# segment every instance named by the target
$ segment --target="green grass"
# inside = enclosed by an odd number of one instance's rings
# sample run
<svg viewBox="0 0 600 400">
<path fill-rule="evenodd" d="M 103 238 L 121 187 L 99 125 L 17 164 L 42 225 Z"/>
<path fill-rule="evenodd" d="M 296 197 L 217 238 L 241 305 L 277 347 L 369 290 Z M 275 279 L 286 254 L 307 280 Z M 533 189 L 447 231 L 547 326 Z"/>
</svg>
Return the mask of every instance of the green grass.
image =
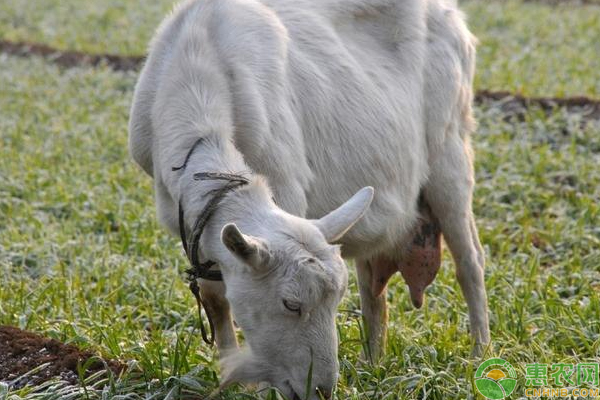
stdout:
<svg viewBox="0 0 600 400">
<path fill-rule="evenodd" d="M 600 28 L 600 5 L 577 6 L 572 1 L 559 6 L 549 6 L 535 2 L 523 3 L 515 0 L 499 1 L 466 0 L 460 4 L 468 17 L 469 26 L 480 41 L 478 48 L 478 67 L 475 82 L 476 87 L 481 88 L 519 92 L 527 95 L 546 96 L 585 95 L 595 97 L 600 96 Z"/>
<path fill-rule="evenodd" d="M 480 41 L 478 52 L 478 67 L 475 86 L 482 89 L 508 90 L 538 96 L 587 95 L 594 97 L 600 96 L 600 18 L 600 5 L 575 6 L 572 2 L 559 6 L 551 6 L 535 2 L 524 3 L 516 0 L 464 0 L 459 3 L 467 14 L 470 27 Z M 99 53 L 143 54 L 154 31 L 174 2 L 170 0 L 143 1 L 139 0 L 90 0 L 83 8 L 79 0 L 5 0 L 0 3 L 0 37 L 7 40 L 43 42 L 59 48 Z"/>
<path fill-rule="evenodd" d="M 151 181 L 129 159 L 127 152 L 127 117 L 136 73 L 117 73 L 103 68 L 61 69 L 38 58 L 22 59 L 0 56 L 0 324 L 12 324 L 129 362 L 132 371 L 116 381 L 105 375 L 86 381 L 86 392 L 57 383 L 39 389 L 46 395 L 35 397 L 28 388 L 10 392 L 9 398 L 108 398 L 119 393 L 134 398 L 183 398 L 185 393 L 205 396 L 218 386 L 217 354 L 202 343 L 196 325 L 196 307 L 182 276 L 187 265 L 178 241 L 156 225 Z M 600 123 L 583 126 L 575 116 L 559 111 L 549 116 L 532 109 L 522 121 L 507 121 L 494 109 L 477 109 L 479 128 L 473 140 L 477 155 L 477 191 L 474 204 L 481 236 L 487 255 L 486 279 L 490 305 L 493 346 L 490 353 L 510 360 L 519 372 L 519 384 L 513 398 L 524 395 L 524 363 L 598 361 L 600 347 Z M 448 253 L 439 276 L 427 293 L 423 310 L 413 310 L 404 283 L 396 276 L 390 284 L 390 335 L 386 358 L 377 367 L 362 362 L 359 356 L 362 346 L 358 296 L 354 278 L 339 313 L 341 377 L 337 390 L 338 399 L 462 399 L 475 396 L 472 377 L 478 363 L 470 360 L 466 309 Z M 70 2 L 61 2 L 61 12 L 40 6 L 40 11 L 25 14 L 22 35 L 36 41 L 43 27 L 54 26 L 56 36 L 40 35 L 58 45 L 89 50 L 135 53 L 142 50 L 164 7 L 160 4 L 140 12 L 132 2 L 100 24 L 91 10 L 85 22 L 75 22 L 65 14 Z M 497 63 L 497 89 L 517 89 L 505 85 L 517 69 L 554 59 L 551 50 L 544 48 L 518 64 Z M 121 42 L 119 33 L 99 34 L 131 18 L 129 12 L 143 14 L 148 32 Z M 531 10 L 547 6 L 523 5 L 523 21 L 518 19 L 519 7 L 509 2 L 512 24 L 538 23 Z M 490 23 L 490 36 L 528 35 L 526 31 L 494 30 L 490 19 L 471 17 L 473 27 L 482 30 Z M 525 92 L 548 94 L 546 83 L 558 81 L 541 71 Z M 598 70 L 585 76 L 578 70 L 567 70 L 566 81 L 599 82 Z M 225 399 L 258 398 L 238 387 L 226 391 Z M 465 8 L 493 10 L 496 6 L 469 2 Z M 6 9 L 31 6 L 10 0 L 0 5 Z M 574 16 L 580 10 L 561 8 L 559 12 Z M 0 384 L 0 399 L 6 398 L 6 388 Z M 6 25 L 6 14 L 0 13 L 0 25 Z"/>
<path fill-rule="evenodd" d="M 140 0 L 96 0 L 86 1 L 84 7 L 79 0 L 37 0 L 33 1 L 5 0 L 0 3 L 0 37 L 6 40 L 42 42 L 63 49 L 100 53 L 143 54 L 151 37 L 161 20 L 176 2 L 169 0 L 144 1 Z"/>
</svg>

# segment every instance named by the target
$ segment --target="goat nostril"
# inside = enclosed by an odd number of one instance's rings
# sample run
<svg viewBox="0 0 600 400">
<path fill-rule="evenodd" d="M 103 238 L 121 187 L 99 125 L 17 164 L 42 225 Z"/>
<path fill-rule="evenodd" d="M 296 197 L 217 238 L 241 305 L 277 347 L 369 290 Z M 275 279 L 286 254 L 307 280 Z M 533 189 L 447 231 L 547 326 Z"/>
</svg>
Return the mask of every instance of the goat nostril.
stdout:
<svg viewBox="0 0 600 400">
<path fill-rule="evenodd" d="M 322 399 L 327 400 L 331 399 L 332 395 L 332 390 L 321 387 L 317 387 L 316 392 L 317 390 L 317 393 Z"/>
</svg>

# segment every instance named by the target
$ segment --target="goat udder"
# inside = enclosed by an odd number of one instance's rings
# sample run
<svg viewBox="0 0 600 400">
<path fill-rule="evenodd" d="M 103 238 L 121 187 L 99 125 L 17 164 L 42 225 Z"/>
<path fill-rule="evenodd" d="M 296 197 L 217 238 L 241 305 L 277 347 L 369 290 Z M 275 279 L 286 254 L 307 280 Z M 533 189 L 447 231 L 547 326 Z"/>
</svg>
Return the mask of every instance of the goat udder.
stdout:
<svg viewBox="0 0 600 400">
<path fill-rule="evenodd" d="M 420 308 L 423 303 L 423 296 L 425 288 L 432 283 L 436 276 L 441 264 L 441 229 L 439 223 L 426 204 L 420 207 L 421 217 L 420 222 L 415 229 L 412 241 L 403 261 L 400 265 L 399 269 L 405 281 L 409 287 L 412 303 L 416 308 Z"/>
<path fill-rule="evenodd" d="M 422 307 L 424 291 L 427 286 L 433 282 L 441 265 L 441 231 L 439 223 L 426 204 L 420 204 L 421 217 L 413 232 L 409 246 L 404 253 L 401 261 L 397 262 L 381 257 L 370 262 L 372 273 L 371 290 L 375 296 L 379 296 L 386 286 L 391 276 L 396 272 L 400 272 L 409 288 L 412 303 L 417 308 Z"/>
</svg>

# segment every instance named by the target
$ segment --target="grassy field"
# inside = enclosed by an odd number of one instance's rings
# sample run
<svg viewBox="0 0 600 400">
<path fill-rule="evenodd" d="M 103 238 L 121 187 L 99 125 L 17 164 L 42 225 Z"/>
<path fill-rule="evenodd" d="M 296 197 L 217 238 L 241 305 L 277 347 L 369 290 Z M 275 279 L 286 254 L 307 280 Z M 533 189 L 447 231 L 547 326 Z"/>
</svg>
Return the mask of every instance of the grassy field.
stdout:
<svg viewBox="0 0 600 400">
<path fill-rule="evenodd" d="M 129 361 L 131 371 L 119 379 L 102 375 L 75 389 L 56 383 L 39 389 L 43 395 L 35 395 L 32 388 L 9 391 L 0 385 L 0 399 L 131 398 L 175 399 L 194 394 L 205 396 L 218 386 L 218 371 L 215 352 L 200 341 L 195 306 L 182 277 L 187 264 L 178 242 L 159 227 L 155 219 L 151 182 L 128 158 L 126 125 L 136 74 L 93 68 L 61 69 L 37 57 L 23 59 L 0 55 L 0 324 L 10 324 L 94 350 L 107 357 Z M 600 123 L 582 124 L 579 117 L 559 110 L 549 116 L 533 108 L 520 120 L 508 120 L 494 108 L 477 108 L 479 128 L 473 140 L 477 155 L 477 190 L 474 205 L 487 258 L 486 278 L 490 304 L 493 347 L 490 354 L 508 359 L 523 378 L 525 363 L 598 362 L 600 351 Z M 413 311 L 404 283 L 397 277 L 390 282 L 390 335 L 386 358 L 376 367 L 361 361 L 359 301 L 354 278 L 339 313 L 341 377 L 337 390 L 338 399 L 462 399 L 475 397 L 472 375 L 479 362 L 470 360 L 466 308 L 446 252 L 440 276 L 427 292 L 424 309 Z M 520 91 L 527 94 L 548 95 L 579 94 L 597 96 L 600 85 L 600 6 L 548 6 L 534 3 L 469 1 L 464 4 L 475 32 L 481 39 L 477 87 Z M 34 2 L 8 0 L 0 3 L 0 36 L 5 39 L 46 42 L 62 48 L 138 55 L 168 6 L 168 2 L 94 1 L 82 12 L 75 1 L 42 0 Z M 226 399 L 252 399 L 258 396 L 235 386 L 222 396 Z M 524 378 L 512 398 L 523 395 Z"/>
<path fill-rule="evenodd" d="M 460 0 L 461 6 L 467 14 L 471 29 L 480 41 L 478 56 L 478 72 L 475 84 L 477 88 L 503 90 L 541 96 L 583 95 L 600 96 L 600 39 L 600 5 L 574 6 L 572 1 L 555 7 L 535 2 L 524 3 L 514 0 L 489 1 L 475 0 Z M 78 0 L 38 0 L 34 1 L 4 0 L 0 5 L 0 39 L 46 43 L 61 49 L 78 50 L 97 53 L 144 54 L 148 42 L 159 23 L 172 6 L 174 0 L 157 0 L 150 2 L 139 0 L 124 0 L 88 1 L 83 8 Z"/>
</svg>

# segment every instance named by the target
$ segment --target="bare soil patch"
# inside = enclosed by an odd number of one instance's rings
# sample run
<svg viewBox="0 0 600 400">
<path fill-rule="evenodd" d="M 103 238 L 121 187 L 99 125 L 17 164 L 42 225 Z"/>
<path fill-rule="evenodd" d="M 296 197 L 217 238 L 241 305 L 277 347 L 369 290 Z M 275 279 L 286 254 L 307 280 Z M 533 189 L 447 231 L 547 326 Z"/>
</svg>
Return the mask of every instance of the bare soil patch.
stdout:
<svg viewBox="0 0 600 400">
<path fill-rule="evenodd" d="M 24 386 L 28 384 L 35 385 L 56 378 L 74 384 L 78 381 L 77 366 L 88 363 L 86 375 L 108 368 L 116 375 L 125 369 L 125 365 L 113 360 L 103 360 L 90 351 L 83 351 L 72 345 L 66 345 L 54 339 L 45 338 L 37 334 L 21 330 L 15 327 L 7 326 L 0 326 L 0 381 L 11 383 L 12 388 Z M 46 363 L 50 364 L 34 373 L 18 379 L 25 374 Z"/>
<path fill-rule="evenodd" d="M 91 54 L 75 51 L 64 51 L 56 49 L 44 44 L 21 42 L 15 42 L 0 40 L 0 52 L 12 55 L 24 57 L 34 55 L 46 58 L 50 61 L 64 67 L 90 66 L 107 65 L 113 69 L 121 71 L 137 69 L 141 64 L 144 58 L 140 56 L 126 56 L 110 54 Z"/>
<path fill-rule="evenodd" d="M 583 96 L 567 97 L 563 98 L 555 97 L 527 97 L 505 91 L 499 91 L 479 90 L 475 96 L 475 103 L 497 108 L 509 118 L 514 116 L 518 119 L 523 119 L 528 110 L 532 108 L 538 108 L 549 114 L 559 108 L 565 109 L 570 113 L 580 115 L 583 121 L 600 120 L 600 100 L 598 100 Z"/>
</svg>

